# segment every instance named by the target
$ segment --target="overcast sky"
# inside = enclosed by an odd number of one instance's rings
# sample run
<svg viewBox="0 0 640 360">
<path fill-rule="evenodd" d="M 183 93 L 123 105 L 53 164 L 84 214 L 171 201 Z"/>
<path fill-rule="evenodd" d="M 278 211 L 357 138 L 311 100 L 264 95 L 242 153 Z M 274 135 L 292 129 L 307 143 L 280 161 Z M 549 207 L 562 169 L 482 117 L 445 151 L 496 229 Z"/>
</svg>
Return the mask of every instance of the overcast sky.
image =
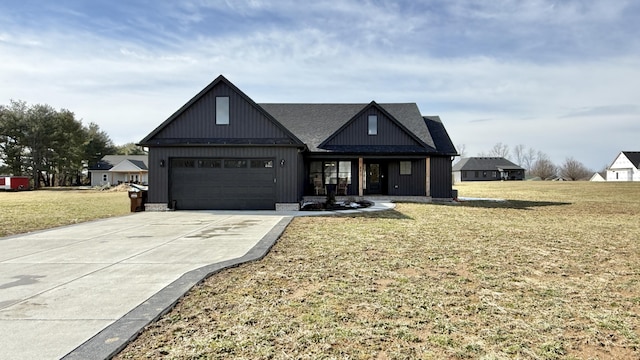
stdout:
<svg viewBox="0 0 640 360">
<path fill-rule="evenodd" d="M 489 151 L 499 141 L 512 147 L 519 144 L 547 153 L 558 165 L 571 156 L 597 171 L 613 161 L 620 150 L 640 151 L 640 14 L 640 0 L 494 0 L 372 1 L 154 0 L 103 1 L 99 0 L 4 0 L 0 2 L 0 104 L 8 104 L 11 99 L 69 109 L 86 124 L 95 122 L 118 144 L 139 141 L 220 74 L 224 75 L 256 102 L 416 102 L 424 115 L 440 115 L 455 145 L 463 146 L 468 157 Z"/>
</svg>

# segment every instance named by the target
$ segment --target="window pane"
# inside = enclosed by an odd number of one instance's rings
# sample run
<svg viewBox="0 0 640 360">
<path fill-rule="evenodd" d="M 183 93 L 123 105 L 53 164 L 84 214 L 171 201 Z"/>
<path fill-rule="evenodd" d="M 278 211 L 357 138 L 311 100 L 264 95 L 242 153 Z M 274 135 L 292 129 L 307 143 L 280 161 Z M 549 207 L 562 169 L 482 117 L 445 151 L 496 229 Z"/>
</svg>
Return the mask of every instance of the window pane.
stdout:
<svg viewBox="0 0 640 360">
<path fill-rule="evenodd" d="M 368 118 L 368 135 L 377 135 L 377 115 L 369 115 Z"/>
<path fill-rule="evenodd" d="M 326 162 L 325 161 L 324 166 L 325 184 L 336 184 L 337 182 L 337 164 L 334 160 L 333 162 Z"/>
<path fill-rule="evenodd" d="M 340 161 L 339 164 L 339 172 L 338 176 L 340 180 L 340 182 L 344 182 L 343 181 L 347 184 L 351 184 L 351 162 L 349 161 Z"/>
<path fill-rule="evenodd" d="M 248 164 L 247 160 L 224 160 L 224 167 L 227 168 L 246 168 Z"/>
<path fill-rule="evenodd" d="M 195 166 L 195 160 L 191 159 L 173 159 L 172 162 L 172 166 L 175 168 L 194 168 Z"/>
<path fill-rule="evenodd" d="M 221 168 L 222 166 L 222 162 L 221 160 L 213 159 L 206 159 L 202 160 L 198 160 L 198 167 L 203 168 Z"/>
<path fill-rule="evenodd" d="M 412 173 L 411 165 L 411 161 L 401 161 L 400 164 L 400 175 L 411 175 Z"/>
<path fill-rule="evenodd" d="M 309 180 L 311 184 L 318 184 L 318 183 L 322 184 L 323 172 L 322 166 L 322 162 L 318 161 L 314 161 L 310 163 L 310 180 Z"/>
<path fill-rule="evenodd" d="M 220 125 L 224 125 L 229 124 L 229 97 L 216 97 L 216 124 Z"/>
<path fill-rule="evenodd" d="M 273 168 L 273 160 L 251 160 L 250 165 L 251 168 Z"/>
</svg>

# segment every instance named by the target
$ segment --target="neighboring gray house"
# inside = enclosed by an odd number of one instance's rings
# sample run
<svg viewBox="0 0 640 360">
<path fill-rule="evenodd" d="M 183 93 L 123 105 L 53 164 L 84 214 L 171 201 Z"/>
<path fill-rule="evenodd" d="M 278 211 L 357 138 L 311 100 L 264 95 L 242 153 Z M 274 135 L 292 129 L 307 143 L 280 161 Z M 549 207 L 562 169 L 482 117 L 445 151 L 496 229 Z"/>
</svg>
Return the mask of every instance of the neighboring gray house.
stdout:
<svg viewBox="0 0 640 360">
<path fill-rule="evenodd" d="M 387 104 L 257 104 L 222 75 L 210 84 L 141 141 L 139 145 L 149 147 L 149 192 L 147 210 L 162 210 L 167 208 L 188 209 L 296 209 L 303 197 L 333 193 L 339 196 L 364 197 L 372 195 L 405 196 L 452 199 L 451 163 L 456 151 L 439 117 L 423 117 L 415 103 Z"/>
<path fill-rule="evenodd" d="M 470 157 L 461 159 L 452 167 L 454 182 L 473 181 L 517 180 L 523 180 L 525 176 L 525 169 L 517 165 L 502 157 Z"/>
<path fill-rule="evenodd" d="M 91 186 L 116 185 L 122 183 L 132 183 L 147 184 L 148 180 L 148 155 L 106 155 L 94 166 L 90 167 L 88 170 L 90 174 Z"/>
</svg>

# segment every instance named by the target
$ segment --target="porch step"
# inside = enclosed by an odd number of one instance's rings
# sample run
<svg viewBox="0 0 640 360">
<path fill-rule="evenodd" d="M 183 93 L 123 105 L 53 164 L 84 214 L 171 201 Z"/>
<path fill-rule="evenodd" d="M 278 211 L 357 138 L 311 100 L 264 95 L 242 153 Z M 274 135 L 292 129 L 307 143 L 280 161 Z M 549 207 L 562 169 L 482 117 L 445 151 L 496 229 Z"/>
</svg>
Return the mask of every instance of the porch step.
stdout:
<svg viewBox="0 0 640 360">
<path fill-rule="evenodd" d="M 360 201 L 369 201 L 374 203 L 391 202 L 403 202 L 426 203 L 430 203 L 434 200 L 430 197 L 422 196 L 399 196 L 377 195 L 370 195 L 366 196 L 336 196 L 335 199 L 337 201 L 345 201 L 349 200 Z M 303 199 L 304 202 L 322 202 L 326 201 L 326 196 L 322 195 L 320 196 L 304 196 Z"/>
</svg>

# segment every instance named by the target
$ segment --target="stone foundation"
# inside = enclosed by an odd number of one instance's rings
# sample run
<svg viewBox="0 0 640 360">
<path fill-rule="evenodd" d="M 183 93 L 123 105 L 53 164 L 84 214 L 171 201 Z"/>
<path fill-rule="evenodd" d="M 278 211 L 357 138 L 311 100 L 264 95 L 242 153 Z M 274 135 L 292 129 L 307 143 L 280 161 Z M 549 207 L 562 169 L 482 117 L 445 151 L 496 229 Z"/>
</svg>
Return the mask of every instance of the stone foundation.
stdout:
<svg viewBox="0 0 640 360">
<path fill-rule="evenodd" d="M 276 203 L 275 206 L 276 204 L 275 210 L 278 211 L 299 211 L 300 209 L 300 204 L 296 203 Z"/>
<path fill-rule="evenodd" d="M 152 211 L 156 212 L 161 211 L 169 211 L 171 210 L 166 203 L 146 203 L 145 206 L 145 211 Z"/>
</svg>

